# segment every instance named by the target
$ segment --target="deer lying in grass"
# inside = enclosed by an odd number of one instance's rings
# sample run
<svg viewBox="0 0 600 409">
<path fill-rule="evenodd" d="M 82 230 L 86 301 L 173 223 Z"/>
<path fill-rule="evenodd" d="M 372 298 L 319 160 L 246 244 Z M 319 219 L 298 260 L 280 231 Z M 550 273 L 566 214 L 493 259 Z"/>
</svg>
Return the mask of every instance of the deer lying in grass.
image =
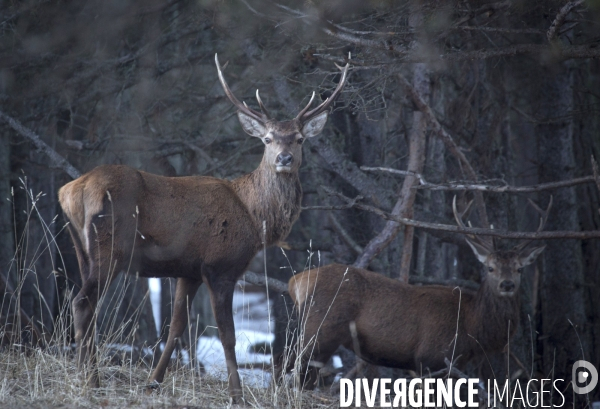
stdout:
<svg viewBox="0 0 600 409">
<path fill-rule="evenodd" d="M 523 268 L 533 262 L 546 246 L 527 248 L 528 241 L 508 251 L 495 249 L 492 243 L 475 236 L 465 238 L 476 257 L 485 267 L 486 275 L 477 292 L 442 286 L 414 286 L 366 270 L 345 265 L 335 264 L 305 271 L 291 278 L 288 287 L 299 316 L 299 332 L 288 356 L 282 355 L 275 358 L 275 380 L 280 382 L 282 375 L 294 366 L 297 356 L 301 354 L 299 374 L 306 388 L 313 388 L 317 380 L 317 368 L 324 365 L 340 345 L 352 350 L 365 361 L 377 365 L 414 370 L 418 372 L 445 368 L 445 357 L 451 360 L 460 357 L 457 363 L 462 364 L 483 352 L 501 351 L 517 328 L 519 320 L 519 287 Z M 548 207 L 543 214 L 538 231 L 542 230 L 552 203 Z M 453 207 L 456 222 L 463 227 L 462 215 L 457 214 L 455 201 Z"/>
<path fill-rule="evenodd" d="M 99 299 L 112 280 L 122 270 L 145 277 L 177 277 L 173 315 L 165 348 L 150 381 L 158 384 L 162 381 L 177 339 L 185 331 L 187 311 L 201 283 L 208 287 L 228 370 L 230 395 L 236 400 L 242 395 L 235 354 L 235 336 L 232 312 L 232 301 L 235 284 L 257 252 L 264 247 L 285 239 L 299 214 L 302 195 L 298 172 L 302 159 L 302 144 L 304 139 L 318 135 L 326 123 L 329 108 L 344 86 L 349 65 L 344 68 L 338 86 L 329 98 L 310 111 L 315 94 L 304 109 L 292 120 L 279 122 L 269 117 L 257 91 L 256 96 L 261 112 L 249 108 L 235 97 L 226 83 L 215 54 L 218 75 L 227 96 L 238 110 L 238 117 L 245 132 L 261 139 L 265 146 L 263 159 L 255 171 L 231 181 L 209 177 L 164 177 L 117 165 L 101 166 L 62 187 L 59 192 L 60 204 L 70 223 L 68 227 L 77 253 L 83 285 L 72 303 L 76 341 L 79 346 L 79 367 L 87 363 L 95 367 L 95 312 Z M 89 380 L 94 387 L 100 382 L 94 369 Z"/>
</svg>

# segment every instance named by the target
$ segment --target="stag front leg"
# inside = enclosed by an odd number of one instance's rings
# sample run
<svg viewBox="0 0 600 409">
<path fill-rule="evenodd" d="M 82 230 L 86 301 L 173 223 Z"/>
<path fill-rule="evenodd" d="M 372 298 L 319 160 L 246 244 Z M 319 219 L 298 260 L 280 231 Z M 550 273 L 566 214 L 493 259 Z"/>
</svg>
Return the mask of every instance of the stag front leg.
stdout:
<svg viewBox="0 0 600 409">
<path fill-rule="evenodd" d="M 176 346 L 177 340 L 182 335 L 187 323 L 187 315 L 191 306 L 192 302 L 197 291 L 202 282 L 201 280 L 195 280 L 184 278 L 178 278 L 176 288 L 172 319 L 170 324 L 168 338 L 164 350 L 156 367 L 149 381 L 155 384 L 163 382 L 166 369 Z"/>
<path fill-rule="evenodd" d="M 242 397 L 242 392 L 235 352 L 236 341 L 232 307 L 234 289 L 236 281 L 218 281 L 224 278 L 219 276 L 217 281 L 213 282 L 209 278 L 208 283 L 212 307 L 218 328 L 219 334 L 224 350 L 228 374 L 229 384 L 229 392 L 234 402 L 238 402 Z"/>
</svg>

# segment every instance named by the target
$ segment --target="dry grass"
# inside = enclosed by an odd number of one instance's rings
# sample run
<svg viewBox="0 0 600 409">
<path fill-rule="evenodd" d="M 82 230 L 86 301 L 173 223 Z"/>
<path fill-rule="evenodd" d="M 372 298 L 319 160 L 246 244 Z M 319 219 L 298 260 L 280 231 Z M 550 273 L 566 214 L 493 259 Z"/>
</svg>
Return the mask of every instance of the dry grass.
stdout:
<svg viewBox="0 0 600 409">
<path fill-rule="evenodd" d="M 70 351 L 66 352 L 14 347 L 1 351 L 0 356 L 0 407 L 26 407 L 30 408 L 45 407 L 67 408 L 76 407 L 136 408 L 185 407 L 220 408 L 231 407 L 226 382 L 206 375 L 199 375 L 189 368 L 175 365 L 167 374 L 160 390 L 147 394 L 145 385 L 152 369 L 146 365 L 134 365 L 127 361 L 122 365 L 110 365 L 106 362 L 99 366 L 103 386 L 95 389 L 86 387 L 82 374 L 77 367 L 74 354 Z M 265 408 L 326 408 L 337 407 L 338 401 L 337 397 L 318 393 L 299 392 L 285 386 L 277 389 L 251 388 L 244 386 L 244 395 L 248 407 Z"/>
</svg>

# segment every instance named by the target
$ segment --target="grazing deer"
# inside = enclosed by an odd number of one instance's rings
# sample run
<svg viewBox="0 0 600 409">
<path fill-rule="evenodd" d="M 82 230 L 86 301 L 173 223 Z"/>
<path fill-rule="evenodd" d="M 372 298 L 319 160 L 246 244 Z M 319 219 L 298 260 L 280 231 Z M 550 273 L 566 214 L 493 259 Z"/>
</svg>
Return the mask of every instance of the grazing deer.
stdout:
<svg viewBox="0 0 600 409">
<path fill-rule="evenodd" d="M 280 381 L 283 373 L 292 369 L 297 356 L 301 354 L 300 376 L 306 388 L 314 388 L 317 378 L 317 368 L 324 365 L 340 345 L 352 350 L 361 358 L 372 364 L 421 371 L 445 368 L 445 358 L 456 359 L 461 364 L 484 352 L 501 351 L 517 328 L 519 319 L 519 287 L 524 267 L 534 262 L 545 246 L 527 248 L 527 241 L 510 250 L 496 250 L 491 242 L 485 241 L 474 235 L 465 239 L 477 258 L 485 267 L 486 275 L 477 292 L 442 286 L 414 286 L 357 267 L 335 264 L 305 271 L 289 279 L 288 289 L 299 315 L 299 329 L 288 357 L 282 354 L 274 359 L 276 369 L 275 380 Z M 552 202 L 545 212 L 533 205 L 543 214 L 538 231 L 543 230 Z M 462 216 L 457 213 L 455 200 L 453 204 L 454 215 L 459 226 L 464 227 Z"/>
<path fill-rule="evenodd" d="M 226 83 L 216 54 L 215 61 L 220 81 L 227 96 L 237 109 L 238 118 L 245 132 L 261 139 L 265 146 L 264 157 L 256 170 L 231 181 L 209 177 L 165 177 L 118 165 L 101 166 L 62 187 L 59 192 L 60 204 L 70 223 L 68 228 L 75 246 L 83 284 L 72 304 L 76 342 L 79 348 L 79 366 L 89 363 L 95 368 L 95 322 L 94 317 L 99 297 L 121 270 L 145 277 L 176 277 L 177 281 L 173 313 L 166 345 L 151 378 L 152 384 L 161 382 L 177 340 L 184 331 L 188 309 L 200 285 L 204 283 L 209 289 L 211 301 L 227 363 L 230 395 L 236 400 L 242 396 L 235 354 L 235 338 L 232 304 L 234 286 L 252 259 L 261 248 L 285 239 L 300 212 L 302 193 L 298 172 L 302 159 L 302 142 L 321 133 L 328 117 L 328 109 L 344 87 L 349 65 L 345 66 L 335 91 L 316 108 L 309 110 L 315 96 L 314 92 L 307 106 L 292 120 L 279 122 L 270 117 L 257 91 L 256 96 L 261 112 L 251 109 L 235 97 Z M 89 379 L 93 386 L 100 383 L 95 369 Z"/>
</svg>

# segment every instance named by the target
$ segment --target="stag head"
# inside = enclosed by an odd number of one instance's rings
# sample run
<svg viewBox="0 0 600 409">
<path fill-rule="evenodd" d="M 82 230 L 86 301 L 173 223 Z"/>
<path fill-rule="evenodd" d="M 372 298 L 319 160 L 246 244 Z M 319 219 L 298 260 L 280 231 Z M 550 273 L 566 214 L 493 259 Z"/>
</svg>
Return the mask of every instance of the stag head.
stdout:
<svg viewBox="0 0 600 409">
<path fill-rule="evenodd" d="M 464 238 L 471 248 L 477 259 L 485 266 L 486 274 L 485 284 L 491 288 L 494 292 L 501 296 L 513 297 L 517 292 L 520 286 L 521 279 L 521 275 L 525 267 L 533 263 L 546 247 L 544 246 L 529 246 L 531 240 L 525 241 L 509 250 L 500 250 L 496 249 L 493 241 L 481 239 L 480 236 L 469 235 Z M 530 200 L 531 205 L 541 214 L 540 222 L 537 232 L 543 231 L 548 215 L 552 205 L 552 196 L 545 212 Z M 466 228 L 462 220 L 463 216 L 467 213 L 472 203 L 472 201 L 467 205 L 465 210 L 459 214 L 457 210 L 456 195 L 453 200 L 453 212 L 458 225 L 461 227 Z"/>
<path fill-rule="evenodd" d="M 260 97 L 258 89 L 256 93 L 256 98 L 261 111 L 257 111 L 250 108 L 244 102 L 240 102 L 232 93 L 224 78 L 221 67 L 216 54 L 214 55 L 220 81 L 227 96 L 238 110 L 237 114 L 242 127 L 247 134 L 261 139 L 265 145 L 264 159 L 269 166 L 279 173 L 286 173 L 297 172 L 302 160 L 302 145 L 306 138 L 314 137 L 321 133 L 326 123 L 328 115 L 328 109 L 337 96 L 341 93 L 346 81 L 349 63 L 343 68 L 341 79 L 332 95 L 315 108 L 310 110 L 311 105 L 315 97 L 315 91 L 307 105 L 294 119 L 287 121 L 277 121 L 271 118 Z"/>
</svg>

